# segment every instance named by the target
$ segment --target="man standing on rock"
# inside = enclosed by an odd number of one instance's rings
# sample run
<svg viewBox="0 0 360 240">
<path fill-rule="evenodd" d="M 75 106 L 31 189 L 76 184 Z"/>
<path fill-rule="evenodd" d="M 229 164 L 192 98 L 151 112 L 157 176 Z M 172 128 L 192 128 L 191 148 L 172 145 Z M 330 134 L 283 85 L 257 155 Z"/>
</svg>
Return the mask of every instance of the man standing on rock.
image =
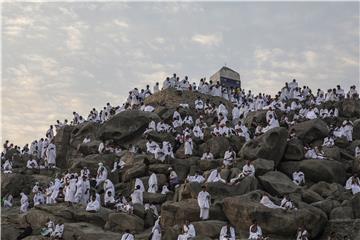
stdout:
<svg viewBox="0 0 360 240">
<path fill-rule="evenodd" d="M 197 200 L 198 200 L 198 204 L 200 208 L 200 219 L 203 220 L 207 220 L 209 217 L 210 202 L 211 198 L 209 193 L 206 191 L 206 187 L 204 184 L 202 187 L 202 191 L 199 192 Z"/>
</svg>

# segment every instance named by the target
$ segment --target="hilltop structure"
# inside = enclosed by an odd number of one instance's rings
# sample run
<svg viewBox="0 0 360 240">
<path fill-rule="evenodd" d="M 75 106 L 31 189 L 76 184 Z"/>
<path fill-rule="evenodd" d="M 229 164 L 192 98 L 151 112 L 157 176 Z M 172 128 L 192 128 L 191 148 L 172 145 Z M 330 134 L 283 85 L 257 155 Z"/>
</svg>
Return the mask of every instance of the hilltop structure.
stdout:
<svg viewBox="0 0 360 240">
<path fill-rule="evenodd" d="M 230 88 L 241 88 L 241 83 L 240 74 L 237 72 L 225 66 L 222 67 L 222 68 L 210 77 L 210 80 L 215 83 L 218 81 L 219 81 L 222 86 Z"/>
</svg>

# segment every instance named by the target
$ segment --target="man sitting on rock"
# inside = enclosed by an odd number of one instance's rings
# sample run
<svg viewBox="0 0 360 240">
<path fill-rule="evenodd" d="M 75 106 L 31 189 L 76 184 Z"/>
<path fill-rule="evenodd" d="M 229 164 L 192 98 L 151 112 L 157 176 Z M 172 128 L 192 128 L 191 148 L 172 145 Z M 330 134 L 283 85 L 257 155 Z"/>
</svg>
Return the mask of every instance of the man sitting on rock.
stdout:
<svg viewBox="0 0 360 240">
<path fill-rule="evenodd" d="M 247 160 L 246 164 L 243 167 L 242 172 L 239 173 L 238 176 L 235 177 L 230 180 L 230 185 L 232 185 L 237 184 L 246 177 L 249 176 L 254 176 L 255 174 L 255 168 L 253 164 L 252 164 L 250 160 Z"/>
<path fill-rule="evenodd" d="M 202 183 L 205 181 L 205 178 L 201 175 L 199 171 L 195 171 L 195 175 L 193 176 L 188 175 L 186 180 L 191 183 L 192 182 L 196 182 L 201 184 Z"/>
<path fill-rule="evenodd" d="M 294 204 L 291 200 L 288 194 L 286 194 L 282 200 L 280 206 L 287 210 L 297 210 L 297 209 L 294 205 Z"/>
<path fill-rule="evenodd" d="M 297 233 L 296 240 L 308 240 L 310 236 L 309 235 L 309 234 L 305 228 L 305 226 L 303 225 L 299 227 Z"/>
<path fill-rule="evenodd" d="M 186 219 L 184 226 L 183 224 L 182 234 L 178 235 L 178 236 L 177 240 L 188 240 L 192 239 L 196 237 L 196 232 L 193 224 L 192 224 L 187 220 Z"/>
<path fill-rule="evenodd" d="M 254 223 L 250 226 L 249 231 L 249 238 L 247 239 L 252 240 L 262 240 L 264 239 L 262 234 L 262 230 L 260 226 L 258 225 L 256 220 L 253 220 L 252 223 Z"/>
<path fill-rule="evenodd" d="M 113 169 L 111 171 L 112 173 L 118 171 L 119 171 L 125 167 L 125 162 L 120 159 L 119 159 L 115 161 L 113 167 Z"/>
<path fill-rule="evenodd" d="M 126 230 L 125 231 L 125 232 L 122 236 L 121 240 L 134 240 L 134 238 L 135 240 L 134 235 L 131 234 L 129 229 L 128 229 Z"/>
<path fill-rule="evenodd" d="M 96 182 L 96 186 L 98 186 L 106 180 L 107 178 L 108 173 L 106 168 L 103 164 L 103 163 L 99 162 L 101 163 L 98 163 L 99 166 L 97 171 Z"/>
<path fill-rule="evenodd" d="M 224 159 L 223 162 L 224 166 L 232 166 L 236 157 L 236 154 L 234 150 L 233 152 L 233 148 L 230 146 L 227 151 L 226 151 L 224 155 Z"/>
<path fill-rule="evenodd" d="M 155 154 L 156 150 L 159 146 L 158 144 L 151 139 L 150 138 L 146 144 L 147 150 L 148 153 Z"/>
<path fill-rule="evenodd" d="M 131 195 L 132 204 L 139 204 L 143 205 L 143 191 L 141 190 L 139 185 L 137 185 L 134 191 Z"/>
<path fill-rule="evenodd" d="M 296 185 L 301 186 L 303 186 L 305 183 L 305 177 L 303 172 L 298 169 L 297 170 L 296 169 L 294 173 L 293 171 L 292 178 L 293 176 L 293 181 Z"/>
<path fill-rule="evenodd" d="M 207 149 L 206 152 L 204 152 L 201 158 L 201 160 L 213 160 L 214 158 L 213 154 L 210 152 L 210 149 Z"/>
<path fill-rule="evenodd" d="M 215 182 L 219 182 L 226 183 L 226 179 L 225 181 L 221 176 L 221 168 L 217 168 L 217 169 L 211 171 L 211 172 L 206 182 L 208 183 Z"/>
<path fill-rule="evenodd" d="M 360 180 L 357 174 L 355 172 L 346 182 L 345 189 L 347 190 L 351 190 L 354 195 L 359 192 L 360 192 Z"/>
<path fill-rule="evenodd" d="M 39 166 L 36 160 L 33 158 L 34 159 L 29 159 L 27 162 L 26 168 L 27 167 L 29 169 L 38 169 L 39 167 Z"/>
<path fill-rule="evenodd" d="M 100 209 L 100 204 L 98 200 L 97 200 L 95 195 L 92 195 L 91 200 L 87 205 L 86 210 L 87 211 L 93 213 L 95 213 L 99 211 Z"/>
<path fill-rule="evenodd" d="M 285 209 L 281 206 L 277 205 L 272 201 L 270 199 L 268 195 L 266 194 L 264 194 L 261 199 L 260 202 L 260 203 L 266 207 L 274 209 Z"/>
<path fill-rule="evenodd" d="M 227 222 L 227 224 L 221 228 L 219 239 L 220 240 L 234 240 L 236 239 L 235 230 L 233 226 L 231 226 L 230 222 Z"/>
<path fill-rule="evenodd" d="M 7 159 L 4 163 L 2 167 L 3 169 L 3 173 L 12 173 L 12 166 L 13 164 L 11 160 Z"/>
</svg>

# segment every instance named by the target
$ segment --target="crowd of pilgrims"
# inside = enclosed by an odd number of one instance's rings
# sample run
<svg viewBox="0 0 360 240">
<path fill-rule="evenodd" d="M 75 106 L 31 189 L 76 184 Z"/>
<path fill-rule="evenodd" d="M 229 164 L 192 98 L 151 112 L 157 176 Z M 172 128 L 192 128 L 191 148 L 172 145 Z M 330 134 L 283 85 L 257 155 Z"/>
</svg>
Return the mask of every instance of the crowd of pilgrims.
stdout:
<svg viewBox="0 0 360 240">
<path fill-rule="evenodd" d="M 310 119 L 337 117 L 339 113 L 337 108 L 320 108 L 321 103 L 329 101 L 337 101 L 347 98 L 359 98 L 355 86 L 351 86 L 347 94 L 339 85 L 335 88 L 325 91 L 318 89 L 315 95 L 308 86 L 300 87 L 295 79 L 285 85 L 274 98 L 261 93 L 255 96 L 251 91 L 222 87 L 219 82 L 215 83 L 201 79 L 199 85 L 190 82 L 186 76 L 181 82 L 175 74 L 163 82 L 162 89 L 173 88 L 179 91 L 195 91 L 205 94 L 195 100 L 194 105 L 180 104 L 173 114 L 172 121 L 151 121 L 144 134 L 145 138 L 151 131 L 172 133 L 175 139 L 175 145 L 165 141 L 158 143 L 147 137 L 146 151 L 159 161 L 164 162 L 174 157 L 174 152 L 183 145 L 187 157 L 192 156 L 194 145 L 193 138 L 203 139 L 205 129 L 210 129 L 212 136 L 228 136 L 235 135 L 244 137 L 246 141 L 260 135 L 273 128 L 281 126 L 289 127 L 298 122 Z M 129 196 L 123 196 L 116 194 L 114 185 L 108 177 L 108 168 L 113 172 L 122 170 L 125 166 L 125 162 L 119 157 L 113 166 L 105 166 L 99 161 L 97 173 L 92 173 L 85 167 L 78 173 L 70 171 L 58 176 L 46 186 L 41 186 L 37 182 L 31 192 L 32 199 L 22 191 L 20 213 L 26 213 L 31 205 L 35 206 L 41 204 L 55 204 L 59 202 L 66 202 L 70 205 L 75 204 L 81 204 L 89 212 L 98 212 L 101 206 L 130 214 L 132 214 L 134 204 L 142 204 L 146 209 L 150 209 L 158 219 L 152 229 L 151 240 L 161 239 L 161 233 L 160 218 L 157 206 L 143 202 L 143 192 L 166 194 L 178 187 L 181 183 L 175 170 L 169 167 L 168 185 L 159 186 L 156 174 L 152 173 L 148 181 L 148 189 L 145 189 L 143 182 L 137 177 L 133 193 Z M 100 112 L 93 108 L 86 119 L 74 111 L 71 123 L 65 120 L 62 124 L 58 119 L 54 128 L 52 124 L 42 139 L 33 141 L 30 145 L 26 144 L 22 149 L 6 141 L 1 158 L 3 173 L 12 173 L 13 159 L 5 159 L 5 153 L 13 148 L 20 154 L 28 154 L 32 156 L 25 166 L 30 169 L 43 169 L 56 167 L 56 147 L 54 143 L 54 131 L 66 125 L 76 125 L 88 121 L 103 123 L 121 111 L 137 109 L 150 112 L 154 111 L 154 106 L 144 104 L 144 99 L 161 90 L 157 82 L 151 91 L 149 85 L 140 91 L 136 88 L 131 91 L 125 103 L 121 106 L 113 107 L 108 103 Z M 206 187 L 206 183 L 215 182 L 222 182 L 230 185 L 241 184 L 242 180 L 248 176 L 254 176 L 256 170 L 251 161 L 247 160 L 241 172 L 235 177 L 231 179 L 223 179 L 220 174 L 221 168 L 213 169 L 207 177 L 199 171 L 186 178 L 185 182 L 197 182 L 203 184 L 197 198 L 200 211 L 200 218 L 204 220 L 208 219 L 211 202 L 211 196 Z M 335 138 L 345 137 L 348 141 L 352 142 L 352 122 L 346 119 L 340 126 L 329 126 L 331 130 L 329 135 L 323 141 L 323 145 L 314 147 L 305 144 L 305 158 L 318 159 L 326 159 L 322 146 L 333 147 Z M 269 208 L 279 208 L 285 211 L 297 211 L 296 207 L 288 195 L 284 196 L 279 206 L 272 200 L 270 195 L 264 194 L 261 199 L 260 203 Z M 265 109 L 267 126 L 258 124 L 249 128 L 243 124 L 248 112 Z M 56 224 L 50 219 L 41 233 L 54 239 L 61 239 L 64 229 L 64 224 L 60 222 Z M 191 239 L 196 236 L 196 228 L 188 221 L 183 224 L 182 233 L 178 236 L 178 240 Z M 249 240 L 267 239 L 255 219 L 249 229 Z M 101 142 L 98 148 L 99 154 L 112 152 L 120 156 L 123 149 L 107 142 Z M 359 177 L 355 174 L 347 180 L 345 188 L 355 194 L 360 192 L 360 182 Z M 221 230 L 219 240 L 235 240 L 235 228 L 228 223 Z M 236 152 L 230 147 L 223 156 L 223 167 L 228 168 L 236 162 Z M 216 106 L 205 95 L 218 96 L 233 103 L 233 109 L 228 109 L 223 102 Z M 301 186 L 305 184 L 305 174 L 297 169 L 292 175 L 294 183 Z M 199 118 L 194 119 L 189 115 L 183 116 L 179 113 L 181 108 L 192 108 L 199 114 Z M 310 236 L 304 226 L 300 226 L 295 239 L 307 240 Z M 8 208 L 13 207 L 13 198 L 11 194 L 4 196 L 3 207 Z M 207 149 L 201 157 L 201 161 L 214 159 L 211 149 Z M 207 115 L 217 116 L 213 125 L 208 126 L 204 120 Z M 139 148 L 135 145 L 129 145 L 127 150 L 133 154 L 139 154 Z M 134 239 L 134 235 L 127 229 L 121 238 L 128 240 Z M 278 119 L 275 110 L 286 113 L 293 112 L 292 118 L 289 114 L 284 114 L 282 118 Z M 104 195 L 103 199 L 94 189 L 103 188 Z M 289 140 L 297 137 L 295 131 L 289 131 Z M 355 148 L 355 157 L 360 157 L 360 145 Z M 82 142 L 87 144 L 93 140 L 87 135 Z"/>
</svg>

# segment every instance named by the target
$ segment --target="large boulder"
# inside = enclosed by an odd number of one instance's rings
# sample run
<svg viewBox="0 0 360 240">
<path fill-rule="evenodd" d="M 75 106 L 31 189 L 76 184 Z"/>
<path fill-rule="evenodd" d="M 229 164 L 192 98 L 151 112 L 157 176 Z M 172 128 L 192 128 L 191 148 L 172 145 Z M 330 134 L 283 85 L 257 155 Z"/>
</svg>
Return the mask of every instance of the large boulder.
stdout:
<svg viewBox="0 0 360 240">
<path fill-rule="evenodd" d="M 323 147 L 324 154 L 327 159 L 335 160 L 337 161 L 341 161 L 341 155 L 340 148 L 336 146 L 332 146 L 334 147 Z"/>
<path fill-rule="evenodd" d="M 116 232 L 123 232 L 127 229 L 128 229 L 133 232 L 140 232 L 144 230 L 144 220 L 137 216 L 124 213 L 110 213 L 108 217 L 107 221 L 104 227 L 106 230 L 110 230 Z"/>
<path fill-rule="evenodd" d="M 19 196 L 20 192 L 24 191 L 28 193 L 30 193 L 31 189 L 31 183 L 34 183 L 34 179 L 32 176 L 15 173 L 7 174 L 1 173 L 1 191 L 3 195 L 10 193 L 15 197 Z"/>
<path fill-rule="evenodd" d="M 138 136 L 141 136 L 148 125 L 152 120 L 156 121 L 160 121 L 159 116 L 155 113 L 148 112 L 142 111 L 133 110 L 131 111 L 125 111 L 117 114 L 103 124 L 98 130 L 97 134 L 101 140 L 112 140 L 119 143 L 130 140 Z"/>
<path fill-rule="evenodd" d="M 112 210 L 105 208 L 101 207 L 99 211 L 95 213 L 92 213 L 85 211 L 84 207 L 79 205 L 74 205 L 70 208 L 68 207 L 66 203 L 59 203 L 55 205 L 39 205 L 35 207 L 35 209 L 46 212 L 53 215 L 53 216 L 64 219 L 67 221 L 81 222 L 84 221 L 94 224 L 101 227 L 105 224 L 109 214 L 112 213 Z"/>
<path fill-rule="evenodd" d="M 139 163 L 141 164 L 137 164 L 126 170 L 123 176 L 123 181 L 128 181 L 135 178 L 140 177 L 145 175 L 147 168 L 145 164 L 143 163 Z"/>
<path fill-rule="evenodd" d="M 292 139 L 287 143 L 284 159 L 290 161 L 295 161 L 302 160 L 304 157 L 304 147 L 301 140 L 297 139 Z"/>
<path fill-rule="evenodd" d="M 313 203 L 311 205 L 320 209 L 328 215 L 330 215 L 331 210 L 335 208 L 340 206 L 340 203 L 338 201 L 331 199 L 325 199 L 325 200 Z"/>
<path fill-rule="evenodd" d="M 200 147 L 202 153 L 209 149 L 214 156 L 214 158 L 223 158 L 224 156 L 224 154 L 228 149 L 230 145 L 230 141 L 225 137 L 213 137 L 209 139 L 205 144 L 201 145 L 201 149 Z"/>
<path fill-rule="evenodd" d="M 328 240 L 331 233 L 334 232 L 336 236 L 335 240 L 336 239 L 360 239 L 360 219 L 332 219 L 328 221 L 328 222 L 320 240 Z"/>
<path fill-rule="evenodd" d="M 261 184 L 266 191 L 273 195 L 283 196 L 285 194 L 293 193 L 299 189 L 297 185 L 292 182 L 290 178 L 283 173 L 276 171 L 272 171 L 258 177 L 259 179 Z"/>
<path fill-rule="evenodd" d="M 205 238 L 203 237 L 208 237 L 212 239 L 218 238 L 222 227 L 227 224 L 225 223 L 227 222 L 216 220 L 211 220 L 207 221 L 203 221 L 195 222 L 191 223 L 195 226 L 196 232 L 197 235 L 202 237 L 201 239 Z"/>
<path fill-rule="evenodd" d="M 307 229 L 312 237 L 316 238 L 323 230 L 327 221 L 326 215 L 320 210 L 304 203 L 299 203 L 299 207 L 297 211 L 286 211 L 279 209 L 274 209 L 268 208 L 259 203 L 263 192 L 261 191 L 256 191 L 240 196 L 225 198 L 223 208 L 227 218 L 239 230 L 246 231 L 251 224 L 253 219 L 256 219 L 263 231 L 268 235 L 275 235 L 284 237 L 293 238 L 298 228 L 300 223 L 305 223 Z"/>
<path fill-rule="evenodd" d="M 266 125 L 266 110 L 261 110 L 257 111 L 253 111 L 248 113 L 245 118 L 244 123 L 247 127 L 251 127 L 253 124 L 254 123 L 262 125 Z"/>
<path fill-rule="evenodd" d="M 256 176 L 260 176 L 266 174 L 266 173 L 274 170 L 274 162 L 270 160 L 259 158 L 254 161 L 253 160 L 253 164 L 256 170 L 255 173 Z"/>
<path fill-rule="evenodd" d="M 88 143 L 81 143 L 79 146 L 78 151 L 84 155 L 96 154 L 98 153 L 98 149 L 101 142 L 102 141 L 94 140 Z"/>
<path fill-rule="evenodd" d="M 161 218 L 160 222 L 162 227 L 167 228 L 173 226 L 176 224 L 183 224 L 187 219 L 191 222 L 200 221 L 200 209 L 196 199 L 187 199 L 179 202 L 169 201 L 165 202 L 161 207 Z M 213 204 L 210 208 L 210 212 L 209 214 L 210 220 L 220 220 L 224 221 L 225 219 L 221 204 Z"/>
<path fill-rule="evenodd" d="M 117 156 L 114 154 L 95 154 L 91 155 L 87 155 L 89 156 L 79 158 L 71 159 L 72 164 L 70 169 L 75 172 L 79 172 L 83 167 L 87 167 L 93 175 L 94 174 L 96 173 L 99 166 L 98 164 L 101 162 L 103 163 L 105 167 L 107 167 L 109 173 L 111 168 L 112 170 L 113 162 L 117 160 Z"/>
<path fill-rule="evenodd" d="M 340 207 L 333 208 L 330 213 L 330 219 L 353 219 L 354 217 L 353 211 L 351 207 L 342 207 L 338 206 Z"/>
<path fill-rule="evenodd" d="M 68 165 L 68 156 L 71 150 L 70 143 L 71 134 L 72 132 L 74 127 L 66 125 L 55 132 L 57 132 L 54 138 L 54 142 L 56 146 L 56 165 L 61 168 L 66 168 Z"/>
<path fill-rule="evenodd" d="M 309 189 L 302 189 L 301 192 L 302 201 L 303 201 L 309 204 L 312 203 L 324 200 L 324 198 L 322 197 L 316 192 Z"/>
<path fill-rule="evenodd" d="M 213 200 L 221 200 L 226 197 L 240 195 L 247 193 L 254 190 L 258 189 L 258 182 L 256 178 L 249 176 L 242 180 L 240 184 L 235 185 L 231 186 L 220 182 L 210 183 L 206 183 L 207 190 L 210 194 Z M 193 182 L 194 183 L 189 183 L 182 185 L 183 188 L 181 192 L 182 199 L 191 198 L 196 198 L 201 189 L 202 184 L 197 183 Z"/>
<path fill-rule="evenodd" d="M 119 239 L 120 239 L 122 234 L 108 231 L 104 231 L 103 228 L 89 223 L 87 222 L 77 222 L 75 223 L 65 223 L 64 226 L 64 237 L 63 235 L 64 240 L 71 239 L 77 239 L 96 240 Z"/>
<path fill-rule="evenodd" d="M 344 187 L 336 183 L 329 183 L 322 181 L 312 185 L 309 189 L 310 190 L 317 193 L 318 194 L 323 198 L 327 198 L 331 196 L 334 197 L 341 195 L 343 195 L 345 191 Z"/>
<path fill-rule="evenodd" d="M 329 129 L 326 123 L 320 119 L 316 119 L 310 120 L 298 123 L 293 126 L 290 130 L 295 130 L 296 132 L 297 137 L 303 141 L 305 143 L 310 143 L 314 141 L 315 140 L 322 139 L 327 136 L 328 136 L 329 132 Z"/>
<path fill-rule="evenodd" d="M 341 184 L 341 185 L 345 183 L 346 177 L 346 172 L 344 166 L 340 163 L 336 161 L 322 160 L 305 160 L 300 162 L 300 170 L 304 172 L 305 176 L 305 178 L 310 180 L 313 182 L 325 181 L 328 182 L 335 182 Z"/>
<path fill-rule="evenodd" d="M 279 163 L 283 156 L 285 151 L 288 134 L 287 130 L 281 127 L 277 127 L 270 130 L 258 137 L 245 143 L 241 149 L 240 154 L 243 158 L 252 160 L 258 158 L 262 158 L 272 160 L 275 162 L 276 167 Z"/>
<path fill-rule="evenodd" d="M 344 100 L 340 102 L 341 106 L 339 110 L 339 115 L 346 118 L 350 118 L 354 117 L 355 118 L 359 118 L 360 116 L 360 99 L 344 99 Z"/>
<path fill-rule="evenodd" d="M 189 220 L 191 222 L 200 220 L 199 213 L 200 215 L 200 210 L 196 199 L 189 199 L 178 202 L 168 201 L 164 203 L 161 207 L 161 226 L 168 227 L 172 226 L 176 224 L 181 224 L 185 222 L 185 220 Z"/>
<path fill-rule="evenodd" d="M 358 119 L 354 121 L 353 124 L 353 140 L 360 140 L 360 119 Z"/>
<path fill-rule="evenodd" d="M 144 102 L 147 105 L 157 106 L 158 109 L 160 105 L 163 112 L 162 116 L 164 119 L 166 115 L 166 109 L 175 109 L 181 104 L 189 104 L 190 107 L 194 107 L 194 102 L 199 96 L 203 99 L 208 99 L 213 103 L 219 105 L 221 101 L 227 108 L 229 110 L 233 108 L 233 104 L 229 101 L 228 101 L 221 97 L 216 97 L 208 95 L 203 94 L 198 92 L 186 91 L 180 92 L 170 88 L 165 90 L 160 91 L 146 98 Z M 172 116 L 171 112 L 167 116 Z"/>
<path fill-rule="evenodd" d="M 346 179 L 346 171 L 344 165 L 338 161 L 328 160 L 311 159 L 311 160 L 296 161 L 292 161 L 286 162 L 281 163 L 279 169 L 290 177 L 296 169 L 300 169 L 305 175 L 305 180 L 315 183 L 317 182 L 324 181 L 331 183 L 332 182 L 336 182 L 340 184 L 344 184 Z"/>
</svg>

